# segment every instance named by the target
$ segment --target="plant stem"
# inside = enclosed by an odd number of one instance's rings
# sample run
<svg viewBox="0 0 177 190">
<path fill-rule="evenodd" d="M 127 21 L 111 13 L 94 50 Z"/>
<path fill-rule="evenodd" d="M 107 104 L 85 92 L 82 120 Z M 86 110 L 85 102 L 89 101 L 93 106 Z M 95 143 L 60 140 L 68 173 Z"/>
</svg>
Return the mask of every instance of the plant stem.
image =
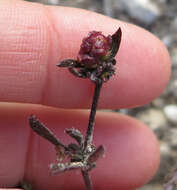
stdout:
<svg viewBox="0 0 177 190">
<path fill-rule="evenodd" d="M 86 189 L 87 190 L 93 190 L 92 184 L 89 173 L 87 172 L 89 171 L 80 170 L 82 171 L 82 175 L 85 183 Z"/>
<path fill-rule="evenodd" d="M 90 113 L 88 126 L 85 139 L 84 145 L 84 149 L 87 150 L 88 148 L 92 143 L 93 136 L 94 124 L 96 112 L 97 107 L 98 103 L 98 99 L 100 94 L 100 92 L 103 82 L 98 82 L 96 83 L 95 84 L 95 88 L 94 95 L 92 103 L 91 111 Z"/>
</svg>

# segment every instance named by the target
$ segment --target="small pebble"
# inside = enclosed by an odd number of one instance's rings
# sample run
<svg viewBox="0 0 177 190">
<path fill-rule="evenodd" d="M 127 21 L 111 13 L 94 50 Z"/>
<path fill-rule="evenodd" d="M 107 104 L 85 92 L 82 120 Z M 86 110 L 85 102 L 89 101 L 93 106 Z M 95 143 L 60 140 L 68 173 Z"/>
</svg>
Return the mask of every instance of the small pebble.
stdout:
<svg viewBox="0 0 177 190">
<path fill-rule="evenodd" d="M 149 109 L 144 111 L 143 111 L 137 114 L 136 117 L 143 122 L 148 125 L 153 129 L 151 130 L 157 130 L 166 124 L 166 120 L 162 111 L 158 109 Z"/>
<path fill-rule="evenodd" d="M 176 128 L 172 128 L 168 130 L 166 134 L 166 138 L 168 142 L 168 143 L 173 149 L 174 147 L 176 151 L 177 145 L 177 129 Z"/>
<path fill-rule="evenodd" d="M 161 14 L 161 12 L 159 8 L 155 3 L 150 0 L 133 0 L 129 1 L 125 0 L 115 0 L 115 6 L 119 7 L 117 8 L 126 11 L 131 17 L 136 19 L 146 24 L 150 24 L 154 22 Z"/>
<path fill-rule="evenodd" d="M 165 114 L 165 115 L 169 121 L 175 124 L 177 124 L 177 105 L 173 104 L 165 106 L 163 110 Z"/>
</svg>

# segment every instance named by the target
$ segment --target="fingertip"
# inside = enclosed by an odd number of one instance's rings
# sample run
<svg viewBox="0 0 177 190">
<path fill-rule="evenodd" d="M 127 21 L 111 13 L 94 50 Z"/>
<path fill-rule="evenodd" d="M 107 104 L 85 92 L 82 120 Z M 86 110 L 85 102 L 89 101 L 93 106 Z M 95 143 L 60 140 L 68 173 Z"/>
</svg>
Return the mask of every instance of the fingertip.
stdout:
<svg viewBox="0 0 177 190">
<path fill-rule="evenodd" d="M 170 75 L 170 61 L 168 52 L 166 48 L 157 37 L 156 37 L 149 32 L 137 26 L 123 22 L 95 13 L 83 10 L 73 8 L 55 7 L 48 7 L 52 18 L 55 23 L 56 31 L 58 31 L 59 46 L 61 47 L 60 52 L 58 55 L 58 60 L 62 60 L 67 58 L 76 57 L 82 38 L 87 35 L 89 31 L 95 30 L 102 31 L 105 35 L 114 33 L 120 26 L 122 30 L 122 38 L 119 51 L 116 57 L 117 61 L 117 65 L 116 75 L 110 79 L 110 81 L 104 85 L 100 100 L 100 108 L 120 108 L 140 106 L 148 103 L 161 94 L 168 83 Z M 65 84 L 60 83 L 59 92 L 57 92 L 55 87 L 57 84 L 53 83 L 53 87 L 51 86 L 51 95 L 57 93 L 57 95 L 62 102 L 57 102 L 60 106 L 65 99 L 64 105 L 68 107 L 67 102 L 71 105 L 70 98 L 66 99 L 67 95 L 75 91 L 75 97 L 80 97 L 78 102 L 76 98 L 72 102 L 73 107 L 83 107 L 87 106 L 88 99 L 91 93 L 89 93 L 88 89 L 92 89 L 88 82 L 79 79 L 67 73 L 66 69 L 61 69 L 56 72 L 54 67 L 52 73 L 53 80 L 58 77 L 60 79 L 65 77 Z M 54 106 L 56 102 L 53 97 L 49 103 Z M 71 86 L 66 92 L 63 86 Z M 81 18 L 85 18 L 83 23 Z M 75 88 L 77 82 L 77 92 Z"/>
<path fill-rule="evenodd" d="M 123 32 L 122 36 L 122 40 L 119 51 L 117 55 L 117 69 L 115 77 L 112 79 L 106 87 L 107 87 L 103 93 L 110 98 L 104 102 L 104 105 L 109 109 L 109 105 L 113 105 L 113 108 L 119 107 L 120 108 L 135 107 L 140 106 L 146 104 L 150 102 L 155 98 L 159 96 L 164 90 L 168 83 L 170 78 L 171 71 L 169 54 L 167 49 L 164 45 L 156 36 L 140 27 L 130 24 L 124 23 L 122 28 Z"/>
<path fill-rule="evenodd" d="M 168 83 L 170 72 L 169 56 L 167 50 L 158 39 L 148 32 L 138 27 L 98 14 L 80 9 L 61 7 L 51 7 L 23 1 L 11 1 L 13 2 L 7 1 L 9 4 L 3 7 L 0 15 L 3 21 L 0 40 L 1 44 L 0 51 L 0 84 L 1 88 L 0 93 L 0 101 L 34 103 L 66 108 L 86 108 L 90 107 L 93 90 L 93 85 L 87 80 L 79 79 L 73 76 L 65 69 L 60 69 L 56 67 L 57 62 L 66 58 L 76 58 L 82 38 L 91 30 L 97 30 L 102 31 L 105 35 L 114 33 L 120 26 L 122 30 L 122 41 L 120 45 L 120 49 L 116 57 L 117 61 L 117 68 L 116 75 L 110 79 L 110 81 L 104 85 L 100 99 L 100 108 L 118 108 L 139 106 L 149 102 L 160 94 Z"/>
<path fill-rule="evenodd" d="M 153 176 L 156 172 L 158 168 L 160 161 L 160 155 L 159 144 L 154 134 L 151 129 L 146 126 L 142 123 L 134 119 L 127 116 L 120 115 L 114 114 L 102 114 L 97 117 L 95 133 L 95 140 L 97 145 L 104 144 L 106 148 L 106 153 L 104 158 L 97 162 L 97 170 L 93 170 L 93 175 L 95 179 L 93 178 L 96 188 L 101 189 L 111 189 L 113 190 L 118 188 L 122 189 L 129 190 L 135 189 L 147 183 Z"/>
<path fill-rule="evenodd" d="M 48 165 L 56 161 L 56 152 L 53 146 L 47 141 L 31 131 L 28 122 L 28 118 L 31 113 L 35 114 L 45 126 L 49 128 L 65 145 L 71 142 L 71 138 L 64 134 L 64 129 L 74 127 L 85 133 L 85 127 L 87 126 L 88 118 L 88 111 L 78 110 L 72 110 L 58 109 L 50 107 L 23 104 L 0 104 L 4 111 L 0 113 L 1 123 L 2 123 L 1 144 L 0 148 L 2 153 L 1 167 L 2 173 L 6 175 L 0 177 L 0 184 L 4 184 L 5 187 L 12 187 L 20 182 L 20 180 L 24 179 L 37 189 L 54 189 L 59 188 L 66 189 L 82 189 L 84 184 L 79 171 L 68 172 L 55 176 L 50 176 Z M 97 146 L 103 144 L 106 149 L 105 157 L 97 161 L 97 168 L 92 170 L 91 175 L 95 188 L 105 190 L 110 189 L 114 190 L 119 189 L 132 190 L 146 183 L 153 176 L 157 169 L 159 164 L 159 145 L 155 136 L 149 128 L 140 122 L 130 117 L 108 112 L 97 112 L 94 134 L 94 144 Z"/>
</svg>

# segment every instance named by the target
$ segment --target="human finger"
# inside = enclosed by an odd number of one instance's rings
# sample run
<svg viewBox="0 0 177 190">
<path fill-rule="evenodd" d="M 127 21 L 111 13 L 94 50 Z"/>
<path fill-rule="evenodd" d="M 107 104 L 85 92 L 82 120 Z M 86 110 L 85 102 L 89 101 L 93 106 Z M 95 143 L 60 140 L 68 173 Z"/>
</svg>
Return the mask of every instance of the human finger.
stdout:
<svg viewBox="0 0 177 190">
<path fill-rule="evenodd" d="M 34 105 L 6 104 L 1 104 L 2 111 L 0 113 L 1 126 L 0 141 L 0 153 L 1 151 L 0 164 L 1 171 L 0 178 L 1 187 L 13 187 L 19 183 L 23 179 L 31 184 L 36 189 L 41 189 L 45 190 L 50 189 L 60 189 L 64 190 L 71 189 L 84 189 L 84 184 L 79 171 L 68 172 L 55 176 L 51 176 L 49 172 L 49 164 L 56 161 L 56 153 L 54 147 L 49 142 L 35 134 L 30 128 L 28 122 L 28 116 L 32 113 L 38 116 L 41 122 L 42 122 L 55 133 L 62 142 L 67 144 L 71 142 L 71 138 L 64 134 L 64 129 L 74 127 L 85 133 L 85 126 L 87 126 L 88 112 L 80 110 L 66 110 Z M 125 116 L 113 113 L 102 112 L 98 112 L 95 125 L 94 142 L 96 146 L 103 144 L 106 148 L 106 153 L 104 158 L 100 159 L 97 163 L 97 168 L 90 171 L 95 189 L 100 189 L 104 190 L 111 189 L 119 189 L 130 190 L 135 189 L 148 181 L 154 174 L 157 169 L 159 162 L 159 148 L 158 143 L 154 135 L 150 129 L 140 122 L 127 116 Z"/>
<path fill-rule="evenodd" d="M 57 62 L 67 58 L 76 58 L 82 38 L 87 35 L 89 31 L 95 30 L 102 31 L 105 35 L 114 33 L 119 26 L 122 30 L 122 41 L 120 46 L 120 50 L 117 55 L 117 68 L 116 75 L 107 83 L 103 87 L 100 99 L 100 108 L 118 108 L 138 106 L 149 102 L 154 98 L 160 95 L 167 84 L 170 75 L 169 56 L 165 47 L 158 39 L 148 32 L 136 26 L 112 19 L 99 14 L 79 9 L 62 7 L 46 6 L 39 4 L 13 0 L 2 0 L 0 3 L 0 16 L 1 20 L 0 41 L 0 100 L 10 102 L 19 102 L 41 104 L 58 107 L 67 108 L 86 108 L 90 107 L 93 91 L 93 85 L 89 80 L 79 79 L 71 75 L 67 70 L 56 67 Z"/>
</svg>

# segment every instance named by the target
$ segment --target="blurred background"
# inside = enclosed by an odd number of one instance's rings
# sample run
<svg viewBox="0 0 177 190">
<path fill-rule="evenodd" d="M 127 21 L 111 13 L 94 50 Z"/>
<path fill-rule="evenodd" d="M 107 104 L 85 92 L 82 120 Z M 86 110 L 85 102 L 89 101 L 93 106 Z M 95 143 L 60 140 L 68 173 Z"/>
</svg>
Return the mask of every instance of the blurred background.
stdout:
<svg viewBox="0 0 177 190">
<path fill-rule="evenodd" d="M 161 154 L 161 162 L 159 170 L 150 183 L 137 190 L 163 190 L 162 184 L 164 183 L 164 177 L 172 171 L 177 170 L 177 98 L 177 0 L 28 0 L 34 2 L 38 2 L 46 4 L 64 6 L 76 7 L 85 9 L 100 13 L 114 18 L 133 23 L 145 28 L 153 33 L 161 39 L 168 49 L 171 57 L 172 69 L 172 73 L 170 82 L 167 88 L 161 96 L 149 104 L 143 107 L 132 109 L 112 110 L 133 116 L 150 126 L 157 136 L 159 140 L 160 144 Z"/>
</svg>

